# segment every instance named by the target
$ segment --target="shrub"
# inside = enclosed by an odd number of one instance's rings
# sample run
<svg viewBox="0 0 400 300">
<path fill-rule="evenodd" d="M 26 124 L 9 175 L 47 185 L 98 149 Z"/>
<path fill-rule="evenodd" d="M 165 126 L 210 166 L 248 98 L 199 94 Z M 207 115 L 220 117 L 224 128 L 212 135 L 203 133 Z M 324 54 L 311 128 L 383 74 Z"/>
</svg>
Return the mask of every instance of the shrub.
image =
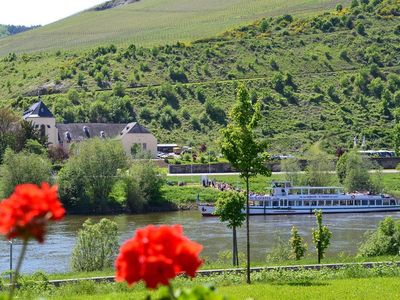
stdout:
<svg viewBox="0 0 400 300">
<path fill-rule="evenodd" d="M 277 242 L 276 244 L 269 253 L 268 253 L 266 258 L 268 262 L 274 262 L 285 261 L 290 259 L 290 247 L 289 243 L 285 241 L 279 236 L 278 237 Z"/>
<path fill-rule="evenodd" d="M 225 124 L 226 122 L 226 115 L 225 111 L 214 102 L 207 100 L 205 103 L 205 108 L 206 112 L 210 117 L 212 120 L 220 124 Z"/>
<path fill-rule="evenodd" d="M 358 34 L 363 35 L 365 35 L 366 34 L 364 25 L 363 24 L 359 22 L 356 26 L 356 30 Z"/>
<path fill-rule="evenodd" d="M 175 81 L 185 83 L 189 82 L 188 81 L 188 79 L 183 69 L 181 68 L 177 69 L 173 68 L 170 68 L 169 71 L 169 75 L 172 80 Z"/>
<path fill-rule="evenodd" d="M 51 182 L 51 163 L 46 156 L 24 151 L 17 154 L 8 148 L 5 152 L 3 159 L 3 164 L 0 169 L 0 184 L 2 192 L 1 199 L 9 196 L 13 191 L 16 185 L 24 183 L 33 183 L 39 185 L 43 182 Z"/>
<path fill-rule="evenodd" d="M 260 29 L 262 32 L 266 32 L 269 26 L 269 22 L 267 20 L 263 20 L 260 24 Z"/>
<path fill-rule="evenodd" d="M 72 252 L 72 267 L 74 271 L 83 271 L 87 272 L 92 271 L 99 271 L 113 266 L 118 250 L 118 227 L 116 223 L 104 218 L 98 224 L 93 224 L 90 219 L 86 220 L 78 233 L 77 242 Z"/>
<path fill-rule="evenodd" d="M 122 82 L 121 81 L 117 81 L 114 86 L 113 89 L 113 94 L 116 96 L 121 97 L 125 96 L 125 88 Z"/>
<path fill-rule="evenodd" d="M 359 247 L 358 256 L 366 257 L 386 255 L 400 255 L 400 221 L 394 221 L 392 217 L 387 217 L 382 221 L 380 222 L 376 230 L 372 232 L 368 232 L 366 235 L 366 239 L 363 244 Z"/>
</svg>

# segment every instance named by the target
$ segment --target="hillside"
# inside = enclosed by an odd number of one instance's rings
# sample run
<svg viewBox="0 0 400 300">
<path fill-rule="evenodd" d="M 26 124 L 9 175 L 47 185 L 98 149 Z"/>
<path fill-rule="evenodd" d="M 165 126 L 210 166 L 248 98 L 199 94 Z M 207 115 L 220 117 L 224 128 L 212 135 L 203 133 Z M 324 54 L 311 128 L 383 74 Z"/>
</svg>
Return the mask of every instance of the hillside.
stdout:
<svg viewBox="0 0 400 300">
<path fill-rule="evenodd" d="M 262 100 L 264 117 L 259 133 L 267 138 L 272 152 L 286 152 L 303 151 L 318 140 L 325 149 L 333 153 L 337 147 L 351 147 L 354 136 L 366 136 L 368 148 L 392 148 L 392 126 L 400 120 L 400 0 L 386 0 L 356 7 L 331 10 L 318 16 L 296 17 L 287 14 L 277 17 L 261 19 L 252 24 L 228 31 L 217 37 L 186 44 L 181 43 L 149 48 L 135 46 L 119 47 L 112 45 L 95 48 L 84 53 L 68 52 L 45 53 L 29 55 L 9 55 L 0 62 L 0 100 L 22 111 L 37 99 L 28 95 L 49 94 L 42 97 L 61 122 L 126 122 L 137 120 L 150 128 L 162 142 L 173 142 L 199 144 L 203 142 L 215 148 L 220 130 L 228 121 L 227 112 L 234 100 L 236 86 L 243 81 L 251 91 L 251 100 Z"/>
<path fill-rule="evenodd" d="M 0 38 L 1 38 L 14 35 L 20 33 L 36 28 L 41 26 L 32 26 L 14 25 L 6 25 L 0 24 Z"/>
<path fill-rule="evenodd" d="M 132 43 L 137 45 L 146 46 L 160 45 L 180 41 L 186 41 L 213 36 L 236 26 L 242 25 L 265 16 L 277 16 L 289 11 L 293 14 L 302 14 L 319 12 L 326 9 L 333 8 L 339 2 L 346 3 L 350 1 L 328 0 L 294 0 L 290 1 L 276 0 L 144 0 L 110 9 L 98 11 L 85 11 L 28 33 L 0 40 L 0 57 L 12 52 L 22 53 L 62 49 L 62 50 L 88 48 L 102 44 L 111 43 L 118 45 L 128 45 Z"/>
</svg>

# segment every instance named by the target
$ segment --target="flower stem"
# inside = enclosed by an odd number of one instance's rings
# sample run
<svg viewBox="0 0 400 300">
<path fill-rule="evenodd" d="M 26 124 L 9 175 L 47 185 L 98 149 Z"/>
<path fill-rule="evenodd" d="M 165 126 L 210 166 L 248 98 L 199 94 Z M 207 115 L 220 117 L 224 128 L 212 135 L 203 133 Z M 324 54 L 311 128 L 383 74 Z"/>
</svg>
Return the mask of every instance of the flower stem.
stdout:
<svg viewBox="0 0 400 300">
<path fill-rule="evenodd" d="M 173 288 L 171 284 L 169 284 L 168 287 L 170 297 L 172 300 L 176 300 L 177 298 L 175 296 Z"/>
<path fill-rule="evenodd" d="M 17 280 L 18 280 L 19 272 L 22 265 L 22 262 L 25 255 L 28 243 L 27 239 L 23 241 L 23 246 L 18 261 L 15 273 L 13 277 L 12 283 L 9 295 L 9 300 L 13 300 L 11 299 L 13 298 Z"/>
</svg>

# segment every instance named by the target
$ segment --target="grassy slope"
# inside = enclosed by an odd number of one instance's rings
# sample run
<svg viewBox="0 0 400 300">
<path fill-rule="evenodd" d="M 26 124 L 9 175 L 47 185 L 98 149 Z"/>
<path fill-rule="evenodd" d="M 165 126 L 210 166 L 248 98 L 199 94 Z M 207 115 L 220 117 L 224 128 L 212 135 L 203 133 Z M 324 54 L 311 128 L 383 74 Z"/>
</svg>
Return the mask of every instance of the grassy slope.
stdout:
<svg viewBox="0 0 400 300">
<path fill-rule="evenodd" d="M 44 51 L 56 49 L 73 49 L 108 43 L 125 44 L 133 43 L 139 45 L 156 45 L 181 41 L 191 41 L 195 39 L 207 37 L 223 32 L 228 29 L 265 16 L 275 16 L 290 12 L 294 14 L 305 14 L 323 10 L 334 7 L 338 2 L 346 3 L 350 1 L 328 0 L 295 0 L 291 1 L 273 0 L 254 0 L 250 1 L 242 0 L 203 0 L 199 1 L 187 0 L 143 0 L 139 2 L 109 10 L 101 11 L 86 11 L 36 30 L 14 37 L 0 40 L 0 57 L 12 52 L 23 52 Z"/>
<path fill-rule="evenodd" d="M 199 144 L 203 142 L 212 147 L 216 147 L 219 131 L 225 124 L 214 120 L 206 110 L 207 102 L 212 102 L 226 113 L 234 100 L 237 81 L 244 81 L 253 91 L 252 95 L 264 103 L 261 132 L 269 141 L 273 152 L 303 151 L 316 141 L 323 140 L 323 147 L 334 153 L 336 146 L 350 147 L 355 134 L 366 135 L 368 148 L 392 147 L 391 131 L 394 123 L 394 111 L 400 104 L 400 100 L 394 100 L 395 89 L 390 92 L 390 116 L 382 114 L 382 97 L 375 95 L 370 88 L 371 82 L 380 78 L 385 89 L 390 85 L 387 74 L 399 72 L 399 35 L 394 33 L 399 21 L 396 17 L 378 17 L 367 12 L 359 12 L 353 23 L 363 23 L 366 28 L 366 34 L 362 35 L 344 26 L 337 26 L 331 33 L 310 27 L 313 18 L 297 18 L 289 25 L 276 18 L 267 21 L 271 24 L 266 32 L 260 32 L 260 23 L 230 31 L 223 36 L 186 45 L 165 46 L 154 48 L 133 48 L 119 47 L 115 53 L 98 54 L 101 49 L 84 52 L 45 53 L 30 55 L 18 55 L 14 61 L 0 61 L 0 99 L 16 108 L 23 109 L 37 99 L 25 97 L 26 93 L 37 94 L 38 87 L 48 85 L 47 91 L 55 92 L 73 87 L 82 92 L 74 99 L 63 94 L 45 96 L 44 101 L 49 104 L 60 122 L 90 122 L 103 121 L 124 123 L 132 120 L 132 114 L 107 91 L 93 93 L 99 87 L 95 81 L 96 73 L 108 73 L 101 87 L 112 88 L 118 80 L 126 86 L 137 86 L 127 91 L 124 99 L 132 105 L 138 120 L 152 130 L 161 142 L 171 142 Z M 273 80 L 281 72 L 291 74 L 297 87 L 291 91 L 293 98 L 276 91 Z M 189 83 L 178 83 L 170 77 L 170 68 L 182 69 Z M 362 92 L 355 82 L 363 69 L 367 74 L 368 87 Z M 172 84 L 170 88 L 176 97 L 174 101 L 167 101 L 160 86 L 166 83 Z M 379 75 L 370 75 L 371 57 L 377 61 Z M 342 18 L 343 13 L 332 12 L 318 19 Z M 78 72 L 85 77 L 84 89 L 77 84 Z M 128 117 L 121 117 L 121 112 L 110 111 L 111 106 L 119 106 Z M 200 89 L 204 95 L 206 103 L 197 96 Z M 337 96 L 334 100 L 329 94 L 330 88 Z M 343 50 L 347 51 L 347 59 L 340 56 Z M 275 61 L 278 67 L 273 68 L 270 61 Z"/>
</svg>

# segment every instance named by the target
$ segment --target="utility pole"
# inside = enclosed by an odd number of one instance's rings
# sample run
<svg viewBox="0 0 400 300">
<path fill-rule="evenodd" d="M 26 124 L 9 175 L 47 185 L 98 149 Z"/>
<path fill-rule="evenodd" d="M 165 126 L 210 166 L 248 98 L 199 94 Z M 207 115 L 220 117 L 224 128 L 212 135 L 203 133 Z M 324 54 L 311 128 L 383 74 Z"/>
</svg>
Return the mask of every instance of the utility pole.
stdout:
<svg viewBox="0 0 400 300">
<path fill-rule="evenodd" d="M 11 285 L 13 274 L 13 240 L 11 240 L 13 239 L 9 240 L 10 248 L 10 268 L 9 266 L 10 270 L 10 283 Z"/>
</svg>

